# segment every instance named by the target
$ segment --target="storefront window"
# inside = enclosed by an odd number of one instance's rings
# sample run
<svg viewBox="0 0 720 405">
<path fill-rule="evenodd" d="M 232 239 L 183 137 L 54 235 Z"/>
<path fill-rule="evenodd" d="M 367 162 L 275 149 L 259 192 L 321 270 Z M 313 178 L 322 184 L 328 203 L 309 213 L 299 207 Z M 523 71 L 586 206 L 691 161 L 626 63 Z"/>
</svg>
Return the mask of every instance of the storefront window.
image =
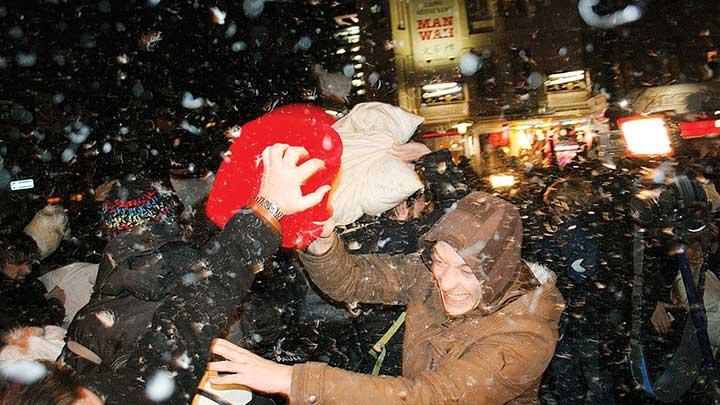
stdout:
<svg viewBox="0 0 720 405">
<path fill-rule="evenodd" d="M 422 87 L 421 102 L 421 107 L 440 105 L 460 102 L 465 101 L 464 83 L 458 82 L 447 82 L 445 83 L 435 83 L 426 85 Z"/>
<path fill-rule="evenodd" d="M 545 83 L 546 91 L 549 92 L 572 91 L 577 90 L 587 90 L 587 85 L 585 72 L 581 70 L 576 71 L 557 73 L 548 75 L 548 79 Z"/>
</svg>

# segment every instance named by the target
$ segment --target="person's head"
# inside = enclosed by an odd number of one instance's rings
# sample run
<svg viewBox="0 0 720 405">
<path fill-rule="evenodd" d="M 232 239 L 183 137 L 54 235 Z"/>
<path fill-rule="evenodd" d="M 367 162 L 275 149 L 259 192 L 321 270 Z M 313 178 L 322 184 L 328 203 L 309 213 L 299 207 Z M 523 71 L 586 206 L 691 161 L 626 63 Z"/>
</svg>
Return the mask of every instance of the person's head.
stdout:
<svg viewBox="0 0 720 405">
<path fill-rule="evenodd" d="M 428 196 L 428 192 L 425 189 L 421 189 L 393 209 L 390 214 L 390 218 L 397 221 L 405 221 L 417 219 L 428 213 L 433 211 L 435 207 L 432 202 L 432 198 Z"/>
<path fill-rule="evenodd" d="M 443 241 L 437 241 L 432 248 L 431 257 L 431 269 L 433 277 L 440 291 L 444 310 L 448 315 L 455 316 L 463 315 L 478 306 L 482 298 L 482 286 L 471 268 L 451 245 Z"/>
<path fill-rule="evenodd" d="M 441 296 L 444 312 L 451 316 L 463 315 L 478 308 L 484 313 L 493 312 L 499 305 L 503 296 L 515 278 L 520 264 L 520 248 L 522 244 L 522 228 L 519 213 L 513 205 L 497 197 L 481 192 L 474 192 L 459 201 L 456 208 L 441 218 L 420 240 L 422 257 L 432 272 Z"/>
<path fill-rule="evenodd" d="M 73 371 L 67 367 L 46 361 L 36 362 L 46 367 L 46 374 L 42 379 L 30 384 L 25 384 L 0 377 L 0 403 L 10 405 L 22 405 L 26 404 L 41 405 L 102 405 L 103 401 L 94 393 L 81 385 Z"/>
<path fill-rule="evenodd" d="M 173 222 L 177 219 L 180 209 L 180 204 L 175 194 L 170 190 L 164 187 L 158 182 L 142 179 L 131 181 L 118 181 L 112 184 L 101 206 L 101 230 L 104 237 L 110 240 L 119 234 L 150 223 Z"/>
<path fill-rule="evenodd" d="M 34 240 L 23 232 L 15 232 L 4 237 L 0 244 L 0 263 L 2 266 L 2 272 L 5 277 L 12 279 L 21 280 L 31 273 L 32 265 L 36 259 L 38 252 L 37 245 Z"/>
</svg>

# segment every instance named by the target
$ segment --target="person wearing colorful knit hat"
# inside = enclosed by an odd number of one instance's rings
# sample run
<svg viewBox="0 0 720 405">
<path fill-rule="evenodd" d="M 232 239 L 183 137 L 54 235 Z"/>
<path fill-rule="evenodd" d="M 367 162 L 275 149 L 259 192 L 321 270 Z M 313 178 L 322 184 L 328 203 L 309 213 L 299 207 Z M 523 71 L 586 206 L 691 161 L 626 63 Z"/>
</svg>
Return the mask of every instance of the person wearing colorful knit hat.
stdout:
<svg viewBox="0 0 720 405">
<path fill-rule="evenodd" d="M 235 213 L 211 239 L 198 248 L 187 241 L 179 217 L 180 206 L 175 194 L 148 180 L 120 181 L 111 186 L 102 205 L 102 231 L 110 240 L 102 257 L 92 299 L 76 316 L 68 329 L 66 349 L 60 357 L 78 372 L 83 384 L 104 397 L 106 403 L 146 403 L 145 383 L 158 373 L 172 373 L 174 377 L 174 392 L 164 403 L 187 403 L 204 371 L 212 339 L 222 333 L 236 304 L 240 302 L 249 289 L 258 265 L 277 251 L 281 241 L 280 217 L 304 211 L 320 203 L 331 186 L 324 185 L 304 194 L 301 187 L 309 177 L 324 166 L 324 162 L 314 157 L 298 165 L 309 156 L 304 147 L 276 144 L 266 148 L 260 155 L 263 166 L 259 190 L 255 199 Z"/>
<path fill-rule="evenodd" d="M 160 183 L 147 180 L 136 180 L 131 182 L 115 181 L 101 206 L 101 228 L 105 237 L 112 238 L 123 232 L 147 223 L 172 223 L 177 219 L 179 208 L 179 201 L 173 192 L 163 187 Z"/>
</svg>

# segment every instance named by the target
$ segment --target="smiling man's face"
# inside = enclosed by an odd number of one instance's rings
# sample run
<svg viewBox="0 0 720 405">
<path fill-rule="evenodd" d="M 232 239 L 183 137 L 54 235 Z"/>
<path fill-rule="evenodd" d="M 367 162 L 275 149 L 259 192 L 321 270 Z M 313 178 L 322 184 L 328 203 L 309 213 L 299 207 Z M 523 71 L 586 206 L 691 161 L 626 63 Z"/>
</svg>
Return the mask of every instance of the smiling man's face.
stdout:
<svg viewBox="0 0 720 405">
<path fill-rule="evenodd" d="M 451 316 L 460 316 L 474 309 L 479 303 L 482 297 L 481 284 L 471 269 L 459 255 L 454 248 L 445 242 L 440 241 L 433 245 L 431 271 L 441 293 L 443 306 L 446 313 Z"/>
</svg>

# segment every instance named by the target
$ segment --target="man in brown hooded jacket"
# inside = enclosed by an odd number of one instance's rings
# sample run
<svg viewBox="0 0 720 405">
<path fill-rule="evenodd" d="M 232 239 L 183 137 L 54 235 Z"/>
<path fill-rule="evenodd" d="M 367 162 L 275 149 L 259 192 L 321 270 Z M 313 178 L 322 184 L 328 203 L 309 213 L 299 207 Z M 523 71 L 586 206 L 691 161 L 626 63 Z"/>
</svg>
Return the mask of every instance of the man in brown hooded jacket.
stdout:
<svg viewBox="0 0 720 405">
<path fill-rule="evenodd" d="M 215 341 L 213 351 L 231 361 L 210 363 L 211 370 L 235 373 L 216 379 L 215 383 L 240 383 L 256 390 L 286 394 L 291 404 L 425 404 L 448 403 L 479 404 L 518 404 L 537 403 L 540 379 L 553 355 L 558 337 L 557 325 L 565 303 L 556 287 L 554 274 L 541 266 L 527 264 L 521 260 L 522 227 L 517 209 L 509 203 L 488 194 L 476 192 L 464 198 L 421 239 L 422 252 L 409 255 L 347 255 L 338 236 L 333 233 L 318 241 L 300 256 L 313 281 L 332 298 L 344 302 L 378 303 L 407 306 L 402 377 L 379 377 L 354 373 L 330 367 L 322 363 L 309 363 L 287 366 L 272 363 L 222 340 Z"/>
</svg>

